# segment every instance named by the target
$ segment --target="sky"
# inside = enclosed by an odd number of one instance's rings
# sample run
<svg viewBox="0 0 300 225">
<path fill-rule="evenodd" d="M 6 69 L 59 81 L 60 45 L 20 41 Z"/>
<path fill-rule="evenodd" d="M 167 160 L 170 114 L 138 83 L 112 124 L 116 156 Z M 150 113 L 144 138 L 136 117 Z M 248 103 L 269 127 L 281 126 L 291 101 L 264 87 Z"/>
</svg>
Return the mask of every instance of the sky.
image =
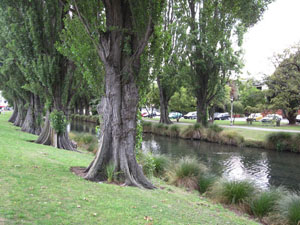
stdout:
<svg viewBox="0 0 300 225">
<path fill-rule="evenodd" d="M 271 75 L 275 69 L 271 61 L 272 56 L 276 53 L 281 53 L 285 49 L 299 42 L 300 42 L 300 0 L 277 0 L 268 6 L 268 10 L 264 13 L 263 18 L 245 34 L 243 47 L 244 51 L 244 62 L 245 66 L 240 77 L 246 78 L 251 77 L 260 80 L 266 75 Z"/>
</svg>

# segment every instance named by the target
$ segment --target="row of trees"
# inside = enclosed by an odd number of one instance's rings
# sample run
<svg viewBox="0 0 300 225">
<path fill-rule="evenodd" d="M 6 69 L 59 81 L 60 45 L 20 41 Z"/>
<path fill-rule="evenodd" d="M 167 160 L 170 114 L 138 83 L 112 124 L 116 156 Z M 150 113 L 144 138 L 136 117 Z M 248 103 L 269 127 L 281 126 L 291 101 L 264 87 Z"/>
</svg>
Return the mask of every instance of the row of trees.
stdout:
<svg viewBox="0 0 300 225">
<path fill-rule="evenodd" d="M 168 105 L 172 95 L 183 88 L 195 97 L 198 115 L 197 121 L 207 126 L 207 109 L 224 90 L 225 84 L 231 73 L 240 70 L 240 50 L 234 50 L 233 45 L 241 46 L 244 32 L 260 19 L 267 6 L 273 0 L 239 0 L 235 1 L 201 0 L 160 1 L 152 0 L 53 0 L 49 1 L 29 0 L 2 0 L 0 8 L 0 58 L 2 62 L 0 85 L 10 103 L 14 105 L 14 113 L 10 120 L 27 132 L 39 134 L 37 143 L 46 144 L 69 150 L 76 150 L 74 144 L 69 140 L 66 125 L 69 114 L 89 105 L 91 101 L 100 102 L 97 108 L 102 119 L 99 151 L 91 164 L 85 171 L 85 178 L 91 180 L 104 179 L 106 165 L 113 162 L 116 172 L 125 180 L 126 184 L 147 188 L 154 187 L 145 177 L 135 158 L 137 115 L 139 106 L 147 101 L 146 96 L 151 88 L 153 81 L 157 80 L 160 98 L 161 122 L 168 123 Z"/>
</svg>

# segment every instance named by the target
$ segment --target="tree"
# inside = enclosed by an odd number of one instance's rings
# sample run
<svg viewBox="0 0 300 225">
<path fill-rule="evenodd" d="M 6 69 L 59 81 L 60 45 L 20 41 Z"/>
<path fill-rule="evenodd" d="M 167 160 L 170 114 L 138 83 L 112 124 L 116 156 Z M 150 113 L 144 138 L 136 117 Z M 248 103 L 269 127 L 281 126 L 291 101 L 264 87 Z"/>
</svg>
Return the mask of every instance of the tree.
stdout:
<svg viewBox="0 0 300 225">
<path fill-rule="evenodd" d="M 181 87 L 179 91 L 175 92 L 175 94 L 171 97 L 170 102 L 170 108 L 172 111 L 176 111 L 184 113 L 189 113 L 187 112 L 195 111 L 196 107 L 196 100 L 189 92 L 187 88 L 183 87 Z"/>
<path fill-rule="evenodd" d="M 158 44 L 157 51 L 155 52 L 155 56 L 154 73 L 156 73 L 157 79 L 157 83 L 159 88 L 160 102 L 160 123 L 170 124 L 172 123 L 169 117 L 169 112 L 168 108 L 170 99 L 176 91 L 179 91 L 183 83 L 184 78 L 184 73 L 181 72 L 184 67 L 185 59 L 184 61 L 182 57 L 182 53 L 184 48 L 184 42 L 182 32 L 180 32 L 181 27 L 179 24 L 179 17 L 180 15 L 178 11 L 179 6 L 179 2 L 172 0 L 166 0 L 166 7 L 163 14 L 163 23 L 159 30 L 158 28 L 155 34 Z"/>
<path fill-rule="evenodd" d="M 145 48 L 147 48 L 149 39 L 154 30 L 154 24 L 159 21 L 162 8 L 163 1 L 145 0 L 134 1 L 130 0 L 123 1 L 119 0 L 112 1 L 106 0 L 100 1 L 71 0 L 70 7 L 74 9 L 73 13 L 83 24 L 87 33 L 92 41 L 103 64 L 105 72 L 105 92 L 98 109 L 103 121 L 101 128 L 100 147 L 94 160 L 85 171 L 85 178 L 89 180 L 100 180 L 105 179 L 105 169 L 109 162 L 114 164 L 116 172 L 125 179 L 125 184 L 147 188 L 155 188 L 144 175 L 141 168 L 136 161 L 135 153 L 137 115 L 139 96 L 139 83 L 147 79 L 140 77 L 141 62 L 141 57 Z"/>
<path fill-rule="evenodd" d="M 54 127 L 60 127 L 63 125 L 69 110 L 71 100 L 77 88 L 73 85 L 74 77 L 74 72 L 76 68 L 73 62 L 69 60 L 57 51 L 55 47 L 55 43 L 60 40 L 59 35 L 64 27 L 64 23 L 63 19 L 68 13 L 64 8 L 63 1 L 58 0 L 48 1 L 30 0 L 32 1 L 12 1 L 4 0 L 1 5 L 2 9 L 1 11 L 2 15 L 5 20 L 5 26 L 9 28 L 7 33 L 10 40 L 6 40 L 9 44 L 9 48 L 13 53 L 15 58 L 16 64 L 28 82 L 23 87 L 35 95 L 41 95 L 46 101 L 47 112 L 45 124 L 39 137 L 36 143 L 51 145 L 60 148 L 71 150 L 75 150 L 75 145 L 69 140 L 66 128 L 55 131 Z M 62 116 L 61 120 L 50 120 L 50 112 L 53 118 Z M 28 112 L 28 121 L 33 120 L 30 110 Z M 30 128 L 32 123 L 30 121 L 26 127 Z M 30 102 L 35 98 L 30 98 Z"/>
<path fill-rule="evenodd" d="M 183 24 L 188 25 L 186 38 L 187 42 L 186 53 L 189 61 L 190 69 L 189 73 L 190 77 L 190 84 L 197 99 L 197 122 L 207 125 L 207 107 L 214 98 L 222 86 L 226 84 L 227 78 L 231 75 L 232 71 L 238 71 L 241 65 L 239 59 L 241 51 L 233 49 L 233 40 L 237 40 L 237 45 L 241 47 L 243 35 L 247 29 L 258 21 L 268 5 L 273 0 L 250 0 L 228 1 L 210 0 L 206 1 L 202 0 L 186 0 L 182 2 L 181 7 L 185 12 L 183 18 Z"/>
<path fill-rule="evenodd" d="M 269 88 L 268 94 L 270 98 L 271 108 L 276 109 L 282 109 L 285 117 L 289 120 L 289 124 L 296 124 L 296 119 L 297 113 L 300 107 L 300 51 L 300 44 L 299 44 L 285 50 L 282 54 L 278 54 L 275 58 L 275 62 L 276 68 L 275 72 L 270 76 L 266 78 L 266 83 Z"/>
</svg>

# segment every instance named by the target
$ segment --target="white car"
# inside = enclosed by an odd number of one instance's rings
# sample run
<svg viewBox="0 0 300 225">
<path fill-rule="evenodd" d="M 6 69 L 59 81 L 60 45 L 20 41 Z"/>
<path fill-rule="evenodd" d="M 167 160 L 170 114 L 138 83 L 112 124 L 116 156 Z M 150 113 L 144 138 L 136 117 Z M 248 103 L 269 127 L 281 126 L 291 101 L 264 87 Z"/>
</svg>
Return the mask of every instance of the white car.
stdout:
<svg viewBox="0 0 300 225">
<path fill-rule="evenodd" d="M 266 115 L 263 119 L 262 117 L 261 122 L 271 122 L 273 120 L 282 120 L 283 118 L 281 115 L 277 114 L 270 114 Z"/>
<path fill-rule="evenodd" d="M 300 115 L 297 115 L 296 120 L 296 122 L 300 123 Z"/>
<path fill-rule="evenodd" d="M 196 111 L 194 112 L 190 112 L 185 115 L 184 114 L 184 119 L 196 119 L 197 117 L 197 112 Z"/>
</svg>

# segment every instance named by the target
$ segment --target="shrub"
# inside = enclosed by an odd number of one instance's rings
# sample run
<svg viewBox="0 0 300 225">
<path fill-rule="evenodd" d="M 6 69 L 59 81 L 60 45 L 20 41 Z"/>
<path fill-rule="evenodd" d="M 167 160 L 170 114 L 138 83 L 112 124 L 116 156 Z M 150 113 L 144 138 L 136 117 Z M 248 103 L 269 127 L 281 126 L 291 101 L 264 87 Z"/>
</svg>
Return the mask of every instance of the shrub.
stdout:
<svg viewBox="0 0 300 225">
<path fill-rule="evenodd" d="M 293 136 L 292 145 L 292 149 L 290 149 L 294 152 L 300 152 L 300 134 L 298 133 L 299 134 L 294 134 Z"/>
<path fill-rule="evenodd" d="M 147 132 L 145 133 L 150 132 L 152 131 L 152 123 L 151 122 L 143 121 L 142 120 L 143 132 Z"/>
<path fill-rule="evenodd" d="M 223 131 L 223 128 L 219 126 L 216 124 L 213 124 L 209 125 L 208 129 L 213 131 L 217 133 L 219 133 Z"/>
<path fill-rule="evenodd" d="M 280 199 L 281 195 L 281 194 L 279 191 L 275 190 L 271 190 L 269 191 L 265 191 L 260 193 L 255 197 L 251 200 L 250 199 L 249 205 L 252 213 L 257 217 L 261 218 L 268 214 L 269 213 L 275 210 L 277 201 Z"/>
<path fill-rule="evenodd" d="M 293 136 L 291 133 L 283 132 L 275 132 L 269 134 L 266 139 L 266 143 L 268 148 L 274 149 L 278 151 L 285 151 L 292 150 Z"/>
<path fill-rule="evenodd" d="M 154 171 L 154 175 L 158 177 L 163 176 L 166 171 L 169 165 L 169 163 L 170 159 L 163 155 L 154 155 L 153 158 L 154 165 L 155 167 Z"/>
<path fill-rule="evenodd" d="M 92 135 L 86 134 L 81 137 L 81 141 L 85 144 L 91 144 L 91 143 L 96 141 L 96 138 Z"/>
<path fill-rule="evenodd" d="M 110 183 L 114 180 L 115 166 L 111 161 L 108 165 L 107 163 L 106 170 L 107 181 Z"/>
<path fill-rule="evenodd" d="M 145 153 L 141 151 L 138 151 L 137 155 L 137 159 L 139 163 L 140 164 L 141 164 L 144 174 L 148 177 L 152 177 L 155 170 L 155 164 L 153 155 L 150 153 Z"/>
<path fill-rule="evenodd" d="M 173 125 L 171 126 L 170 127 L 169 132 L 169 136 L 172 137 L 178 137 L 179 136 L 179 132 L 180 130 L 178 126 L 177 125 Z"/>
<path fill-rule="evenodd" d="M 206 170 L 205 166 L 199 163 L 195 158 L 185 157 L 180 159 L 178 163 L 175 167 L 174 176 L 172 183 L 173 183 L 177 186 L 182 186 L 193 190 L 197 190 L 198 188 L 198 180 L 197 178 L 200 173 Z"/>
<path fill-rule="evenodd" d="M 225 144 L 240 146 L 244 141 L 244 137 L 240 135 L 240 134 L 235 131 L 227 130 L 229 131 L 223 131 L 221 134 L 221 141 L 224 145 Z"/>
<path fill-rule="evenodd" d="M 95 154 L 97 152 L 98 148 L 98 147 L 97 143 L 92 143 L 92 145 L 91 143 L 87 149 L 87 151 L 92 152 Z"/>
<path fill-rule="evenodd" d="M 246 200 L 251 196 L 253 195 L 255 189 L 253 184 L 251 182 L 247 181 L 222 181 L 215 185 L 212 189 L 212 193 L 213 197 L 220 201 L 225 203 L 228 204 L 237 204 L 242 203 Z"/>
<path fill-rule="evenodd" d="M 290 193 L 292 194 L 287 195 L 280 201 L 279 206 L 279 210 L 282 216 L 288 221 L 290 225 L 299 225 L 300 221 L 300 196 L 294 193 Z"/>
<path fill-rule="evenodd" d="M 216 180 L 216 176 L 211 174 L 203 174 L 198 177 L 198 189 L 200 193 L 204 193 L 208 191 L 212 186 Z"/>
</svg>

